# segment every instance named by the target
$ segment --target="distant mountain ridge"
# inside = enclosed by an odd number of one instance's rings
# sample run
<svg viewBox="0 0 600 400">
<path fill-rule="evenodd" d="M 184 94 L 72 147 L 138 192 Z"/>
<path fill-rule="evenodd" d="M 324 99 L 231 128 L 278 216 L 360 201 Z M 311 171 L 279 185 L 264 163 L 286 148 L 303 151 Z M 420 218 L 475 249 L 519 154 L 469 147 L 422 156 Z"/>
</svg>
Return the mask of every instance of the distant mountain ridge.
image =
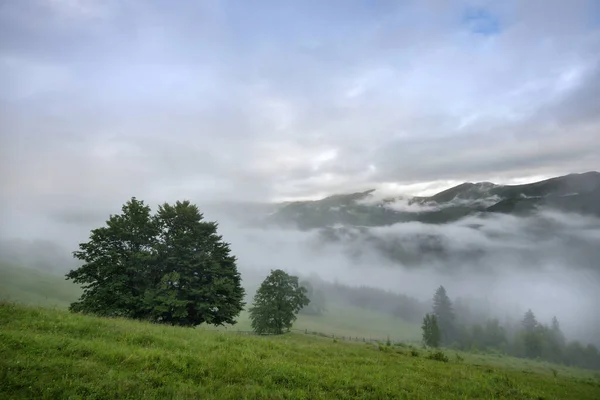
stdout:
<svg viewBox="0 0 600 400">
<path fill-rule="evenodd" d="M 516 185 L 500 185 L 489 182 L 466 182 L 428 197 L 391 197 L 377 200 L 374 196 L 375 189 L 355 193 L 333 195 L 320 200 L 288 202 L 277 207 L 264 221 L 267 225 L 283 225 L 292 226 L 302 229 L 311 229 L 338 226 L 384 226 L 402 222 L 444 223 L 454 221 L 474 213 L 529 213 L 544 207 L 563 211 L 594 215 L 600 217 L 600 172 L 593 171 L 584 173 L 566 175 L 528 184 Z"/>
</svg>

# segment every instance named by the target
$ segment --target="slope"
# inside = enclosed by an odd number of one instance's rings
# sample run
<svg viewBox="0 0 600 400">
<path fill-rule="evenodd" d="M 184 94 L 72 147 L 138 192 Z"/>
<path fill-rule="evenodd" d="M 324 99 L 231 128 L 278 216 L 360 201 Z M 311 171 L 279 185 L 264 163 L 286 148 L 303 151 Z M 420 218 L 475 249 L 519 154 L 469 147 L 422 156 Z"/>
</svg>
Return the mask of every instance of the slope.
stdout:
<svg viewBox="0 0 600 400">
<path fill-rule="evenodd" d="M 511 366 L 474 365 L 467 361 L 444 362 L 427 359 L 423 351 L 399 347 L 377 347 L 361 344 L 335 343 L 330 340 L 292 334 L 275 337 L 257 337 L 155 325 L 118 319 L 104 319 L 73 314 L 63 311 L 27 307 L 0 303 L 0 397 L 14 399 L 44 398 L 127 399 L 243 399 L 321 399 L 414 398 L 458 399 L 471 398 L 550 399 L 596 399 L 600 394 L 600 381 L 587 372 L 558 367 L 554 376 L 551 371 Z"/>
<path fill-rule="evenodd" d="M 6 262 L 0 262 L 0 300 L 8 300 L 25 304 L 34 305 L 42 305 L 61 308 L 67 308 L 69 304 L 77 299 L 81 293 L 81 289 L 70 281 L 66 281 L 64 276 L 48 273 L 34 269 L 17 266 Z"/>
<path fill-rule="evenodd" d="M 390 315 L 357 307 L 343 307 L 333 304 L 328 304 L 328 310 L 322 315 L 308 315 L 300 314 L 293 327 L 295 331 L 307 331 L 313 333 L 350 338 L 381 340 L 385 341 L 388 336 L 393 341 L 416 342 L 420 341 L 421 336 L 420 325 L 408 322 Z M 251 331 L 251 326 L 248 312 L 244 311 L 240 316 L 237 324 L 214 328 L 206 328 L 224 331 Z"/>
</svg>

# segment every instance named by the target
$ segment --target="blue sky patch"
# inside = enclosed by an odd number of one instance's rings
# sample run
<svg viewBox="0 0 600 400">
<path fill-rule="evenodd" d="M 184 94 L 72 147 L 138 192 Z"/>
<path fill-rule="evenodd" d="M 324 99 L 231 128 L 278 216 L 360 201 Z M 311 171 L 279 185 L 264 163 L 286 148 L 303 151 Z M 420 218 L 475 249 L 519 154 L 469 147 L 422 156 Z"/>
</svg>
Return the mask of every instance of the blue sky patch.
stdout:
<svg viewBox="0 0 600 400">
<path fill-rule="evenodd" d="M 482 8 L 469 7 L 463 15 L 463 23 L 468 26 L 470 31 L 477 34 L 488 35 L 494 35 L 500 33 L 501 29 L 501 25 L 498 17 L 492 14 L 487 9 Z"/>
</svg>

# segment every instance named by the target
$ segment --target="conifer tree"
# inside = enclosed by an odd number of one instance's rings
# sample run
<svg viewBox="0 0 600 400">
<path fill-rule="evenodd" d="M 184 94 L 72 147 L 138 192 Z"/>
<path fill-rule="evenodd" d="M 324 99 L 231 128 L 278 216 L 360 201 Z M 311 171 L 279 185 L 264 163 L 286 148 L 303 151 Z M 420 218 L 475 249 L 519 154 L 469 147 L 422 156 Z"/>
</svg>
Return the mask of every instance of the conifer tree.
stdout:
<svg viewBox="0 0 600 400">
<path fill-rule="evenodd" d="M 528 332 L 532 332 L 538 327 L 538 323 L 534 314 L 530 308 L 525 314 L 523 319 L 522 321 L 522 325 L 525 331 Z"/>
<path fill-rule="evenodd" d="M 436 316 L 438 325 L 441 333 L 441 343 L 448 346 L 455 338 L 455 317 L 451 301 L 448 296 L 444 287 L 445 286 L 440 286 L 436 291 L 433 300 L 433 314 Z"/>
<path fill-rule="evenodd" d="M 525 313 L 522 324 L 524 330 L 523 335 L 523 339 L 525 351 L 525 355 L 530 358 L 535 358 L 540 356 L 542 352 L 543 334 L 543 327 L 538 323 L 533 312 L 529 310 Z"/>
<path fill-rule="evenodd" d="M 422 329 L 422 333 L 423 343 L 428 346 L 437 348 L 440 345 L 441 335 L 436 315 L 432 314 L 426 314 L 423 320 Z"/>
</svg>

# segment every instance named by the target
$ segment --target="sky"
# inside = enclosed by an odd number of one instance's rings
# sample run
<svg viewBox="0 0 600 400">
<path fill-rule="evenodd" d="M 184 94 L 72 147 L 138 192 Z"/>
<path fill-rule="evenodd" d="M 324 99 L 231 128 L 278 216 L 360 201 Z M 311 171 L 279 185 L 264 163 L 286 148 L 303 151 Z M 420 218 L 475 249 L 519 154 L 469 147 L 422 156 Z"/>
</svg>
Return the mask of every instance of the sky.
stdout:
<svg viewBox="0 0 600 400">
<path fill-rule="evenodd" d="M 272 201 L 312 198 L 374 187 L 415 194 L 431 193 L 463 181 L 525 182 L 568 173 L 600 170 L 600 2 L 577 0 L 486 1 L 308 1 L 24 0 L 5 0 L 0 2 L 0 196 L 3 210 L 22 214 L 32 207 L 48 209 L 100 209 L 122 204 L 133 195 L 155 203 L 185 198 L 201 202 L 229 200 Z"/>
</svg>

